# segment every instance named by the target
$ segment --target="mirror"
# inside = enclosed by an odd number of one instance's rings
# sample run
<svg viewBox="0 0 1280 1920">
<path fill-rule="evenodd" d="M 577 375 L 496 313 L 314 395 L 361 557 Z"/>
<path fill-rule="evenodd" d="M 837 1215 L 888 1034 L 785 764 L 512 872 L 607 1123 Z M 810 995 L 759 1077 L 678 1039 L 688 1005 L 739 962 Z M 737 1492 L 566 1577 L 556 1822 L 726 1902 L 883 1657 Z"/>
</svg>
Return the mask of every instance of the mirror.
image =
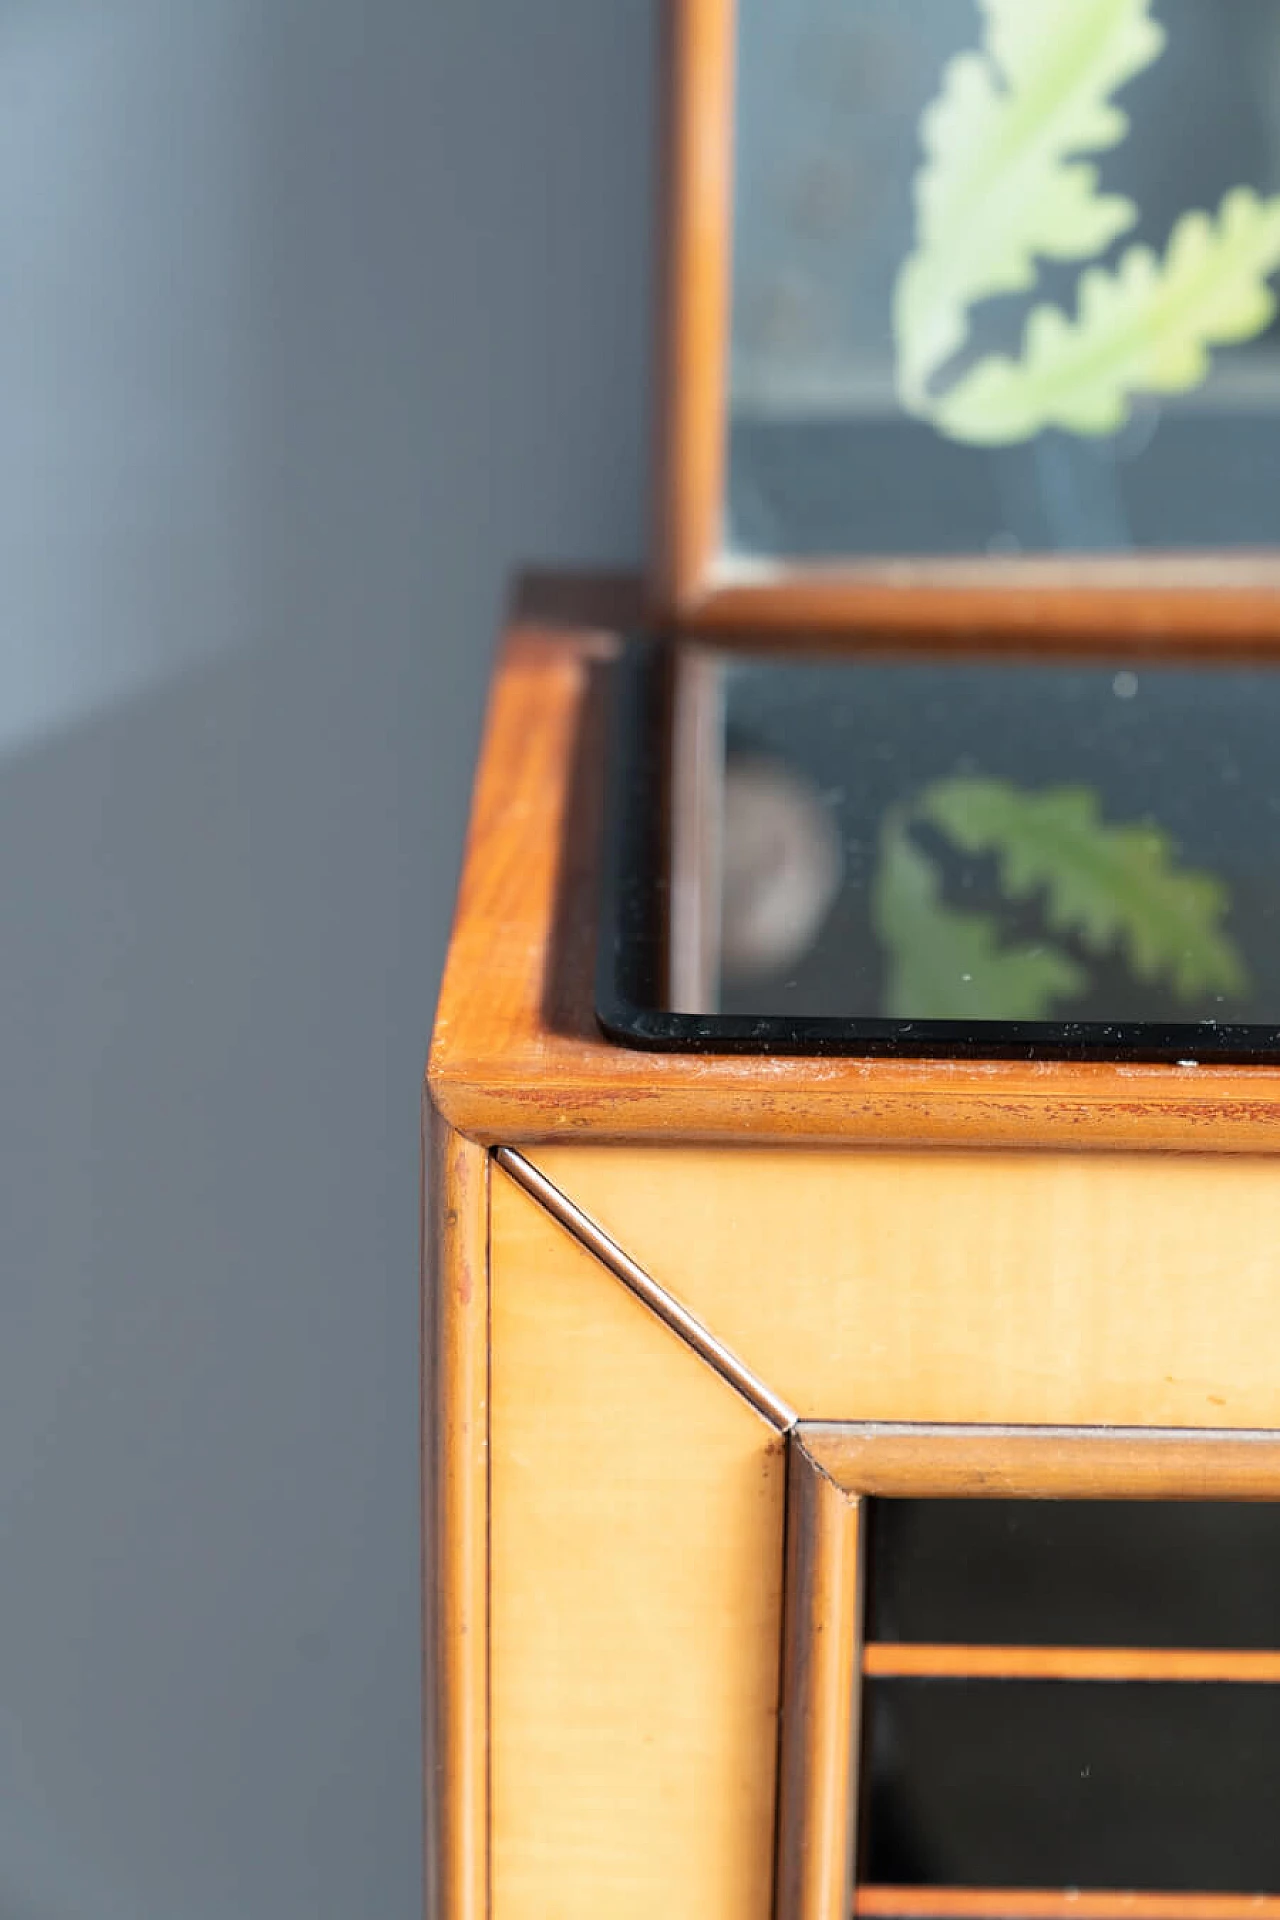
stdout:
<svg viewBox="0 0 1280 1920">
<path fill-rule="evenodd" d="M 1280 0 L 807 0 L 738 0 L 726 500 L 721 538 L 730 564 L 749 582 L 756 564 L 922 555 L 961 559 L 1273 548 L 1280 532 L 1280 334 L 1275 313 L 1280 254 Z"/>
</svg>

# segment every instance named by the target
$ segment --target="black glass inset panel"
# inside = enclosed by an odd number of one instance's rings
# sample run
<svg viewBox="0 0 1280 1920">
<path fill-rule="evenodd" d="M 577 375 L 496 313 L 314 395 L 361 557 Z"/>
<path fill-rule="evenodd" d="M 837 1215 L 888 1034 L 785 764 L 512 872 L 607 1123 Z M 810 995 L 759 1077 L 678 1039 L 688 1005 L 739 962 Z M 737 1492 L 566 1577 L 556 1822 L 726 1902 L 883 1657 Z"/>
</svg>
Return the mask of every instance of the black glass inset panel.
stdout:
<svg viewBox="0 0 1280 1920">
<path fill-rule="evenodd" d="M 870 1502 L 870 1550 L 866 1629 L 870 1639 L 934 1643 L 1268 1649 L 1280 1647 L 1280 1504 L 955 1500 Z"/>
<path fill-rule="evenodd" d="M 675 818 L 675 856 L 706 891 L 693 921 L 667 893 L 671 848 L 665 838 L 666 690 L 657 653 L 635 645 L 618 667 L 597 985 L 598 1017 L 611 1038 L 646 1047 L 742 1052 L 935 1056 L 1265 1061 L 1280 1057 L 1280 669 L 981 665 L 891 665 L 797 658 L 724 662 L 717 694 L 724 708 L 705 808 Z M 680 1008 L 673 1008 L 666 977 L 670 955 L 681 954 Z M 718 941 L 696 931 L 718 922 Z"/>
<path fill-rule="evenodd" d="M 1222 1684 L 887 1680 L 867 1683 L 864 1710 L 869 1805 L 864 1809 L 862 1879 L 872 1883 L 1276 1892 L 1280 1887 L 1280 1687 Z"/>
<path fill-rule="evenodd" d="M 725 903 L 719 1009 L 730 1014 L 985 1021 L 1058 1018 L 1089 1022 L 1280 1022 L 1280 761 L 1280 671 L 913 664 L 789 660 L 736 662 L 724 672 L 726 869 L 738 889 Z M 801 807 L 811 821 L 809 859 L 834 873 L 808 944 L 773 967 L 737 959 L 736 920 L 756 862 L 761 897 L 784 847 L 794 867 L 788 899 L 802 897 Z M 798 826 L 766 836 L 760 808 L 785 782 Z"/>
</svg>

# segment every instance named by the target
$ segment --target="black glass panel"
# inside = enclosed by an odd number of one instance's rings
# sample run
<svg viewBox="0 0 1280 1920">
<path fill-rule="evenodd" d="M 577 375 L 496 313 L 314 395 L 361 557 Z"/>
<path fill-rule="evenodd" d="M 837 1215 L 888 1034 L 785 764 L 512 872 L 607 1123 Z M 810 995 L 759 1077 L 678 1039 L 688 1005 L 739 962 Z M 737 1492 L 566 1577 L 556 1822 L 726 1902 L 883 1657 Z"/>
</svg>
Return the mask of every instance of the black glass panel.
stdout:
<svg viewBox="0 0 1280 1920">
<path fill-rule="evenodd" d="M 871 1502 L 867 1634 L 873 1640 L 960 1644 L 1251 1649 L 1280 1648 L 1280 1504 L 1246 1504 L 1042 1501 L 875 1501 Z"/>
<path fill-rule="evenodd" d="M 676 809 L 669 843 L 666 781 L 671 747 L 660 650 L 634 642 L 616 669 L 596 1004 L 605 1032 L 626 1044 L 699 1051 L 1176 1061 L 1277 1061 L 1280 1047 L 1280 668 L 992 665 L 875 665 L 854 659 L 726 659 L 720 670 L 721 731 L 712 712 L 701 737 L 724 777 L 701 780 L 702 799 Z M 669 964 L 679 956 L 679 1004 L 672 1006 Z M 669 891 L 672 857 L 682 885 Z M 698 912 L 681 908 L 698 889 Z"/>
<path fill-rule="evenodd" d="M 891 1884 L 1127 1888 L 1255 1893 L 1280 1891 L 1280 1689 L 1255 1686 L 878 1680 L 867 1685 L 865 1703 L 866 1772 L 870 1783 L 863 1821 L 863 1880 Z"/>
<path fill-rule="evenodd" d="M 1280 1023 L 1280 671 L 904 665 L 791 660 L 725 666 L 724 878 L 719 1003 L 722 1014 L 962 1022 L 1185 1023 Z"/>
</svg>

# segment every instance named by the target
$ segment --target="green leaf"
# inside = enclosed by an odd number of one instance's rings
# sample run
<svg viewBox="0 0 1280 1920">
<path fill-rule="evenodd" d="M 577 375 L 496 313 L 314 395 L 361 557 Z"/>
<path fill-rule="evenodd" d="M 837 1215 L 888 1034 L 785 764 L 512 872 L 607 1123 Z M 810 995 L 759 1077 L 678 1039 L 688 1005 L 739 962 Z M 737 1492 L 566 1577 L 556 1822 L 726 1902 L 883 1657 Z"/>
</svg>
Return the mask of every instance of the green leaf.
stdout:
<svg viewBox="0 0 1280 1920">
<path fill-rule="evenodd" d="M 956 911 L 943 902 L 937 869 L 911 838 L 901 814 L 888 818 L 881 835 L 880 858 L 871 901 L 873 923 L 889 962 L 884 1010 L 889 1018 L 959 1020 L 1046 1018 L 1056 1000 L 1078 993 L 1086 983 L 1083 973 L 1069 957 L 1048 944 L 1000 949 L 995 918 Z"/>
<path fill-rule="evenodd" d="M 1026 439 L 1050 426 L 1094 436 L 1113 432 L 1128 418 L 1134 394 L 1190 391 L 1206 377 L 1211 346 L 1248 339 L 1270 324 L 1277 300 L 1265 280 L 1280 267 L 1280 196 L 1262 200 L 1247 187 L 1228 194 L 1216 220 L 1200 212 L 1184 214 L 1175 228 L 1163 263 L 1145 246 L 1128 248 L 1114 272 L 1094 268 L 1082 275 L 1077 319 L 1043 304 L 1030 314 L 1020 360 L 995 355 L 981 362 L 934 405 L 937 423 L 954 438 L 980 444 L 1003 444 Z"/>
<path fill-rule="evenodd" d="M 1168 978 L 1181 999 L 1191 1000 L 1208 991 L 1235 995 L 1247 989 L 1247 975 L 1233 944 L 1220 927 L 1230 896 L 1221 881 L 1209 874 L 1175 867 L 1170 837 L 1152 825 L 1109 826 L 1102 822 L 1098 797 L 1087 788 L 1061 788 L 1029 794 L 997 780 L 960 778 L 935 784 L 922 795 L 917 811 L 967 853 L 993 852 L 998 857 L 1003 891 L 1014 900 L 1045 890 L 1047 924 L 1056 931 L 1073 933 L 1096 954 L 1122 945 L 1138 978 Z"/>
<path fill-rule="evenodd" d="M 1037 256 L 1062 260 L 1094 258 L 1137 219 L 1131 200 L 1099 192 L 1097 169 L 1078 156 L 1112 149 L 1127 133 L 1128 120 L 1109 97 L 1160 55 L 1165 33 L 1150 16 L 1150 0 L 982 0 L 986 29 L 984 51 L 961 54 L 946 68 L 939 96 L 921 122 L 925 159 L 917 180 L 917 250 L 905 264 L 896 290 L 894 319 L 902 400 L 910 411 L 929 413 L 929 381 L 965 342 L 968 308 L 985 297 L 1028 290 L 1035 282 Z"/>
</svg>

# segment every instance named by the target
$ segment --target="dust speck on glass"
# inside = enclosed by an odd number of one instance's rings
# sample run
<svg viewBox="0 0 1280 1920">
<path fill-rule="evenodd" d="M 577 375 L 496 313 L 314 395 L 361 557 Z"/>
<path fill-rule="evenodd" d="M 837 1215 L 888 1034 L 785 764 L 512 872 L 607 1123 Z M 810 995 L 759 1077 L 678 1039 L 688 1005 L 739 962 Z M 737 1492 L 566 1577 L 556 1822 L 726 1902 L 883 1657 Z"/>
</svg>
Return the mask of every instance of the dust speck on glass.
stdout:
<svg viewBox="0 0 1280 1920">
<path fill-rule="evenodd" d="M 1280 243 L 1280 0 L 739 0 L 728 548 L 744 558 L 1245 548 L 1274 543 L 1280 526 L 1280 334 L 1276 322 Z"/>
</svg>

